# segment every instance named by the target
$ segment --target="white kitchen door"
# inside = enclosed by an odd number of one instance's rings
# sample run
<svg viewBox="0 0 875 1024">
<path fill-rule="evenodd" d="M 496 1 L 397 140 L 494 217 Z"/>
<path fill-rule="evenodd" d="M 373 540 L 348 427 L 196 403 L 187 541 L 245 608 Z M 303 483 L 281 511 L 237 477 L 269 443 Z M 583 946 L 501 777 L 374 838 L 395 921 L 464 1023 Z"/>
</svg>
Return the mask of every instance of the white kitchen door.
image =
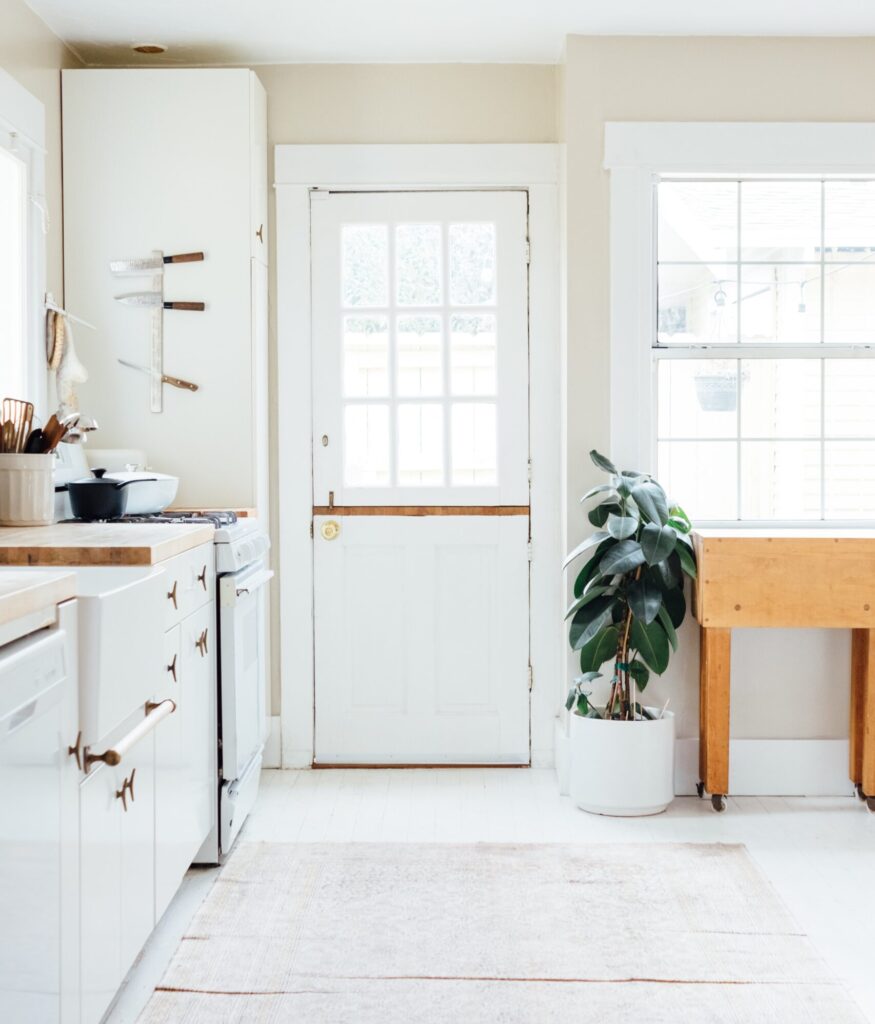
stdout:
<svg viewBox="0 0 875 1024">
<path fill-rule="evenodd" d="M 315 764 L 527 764 L 529 760 L 529 565 L 527 193 L 519 191 L 367 193 L 317 193 L 312 198 Z"/>
</svg>

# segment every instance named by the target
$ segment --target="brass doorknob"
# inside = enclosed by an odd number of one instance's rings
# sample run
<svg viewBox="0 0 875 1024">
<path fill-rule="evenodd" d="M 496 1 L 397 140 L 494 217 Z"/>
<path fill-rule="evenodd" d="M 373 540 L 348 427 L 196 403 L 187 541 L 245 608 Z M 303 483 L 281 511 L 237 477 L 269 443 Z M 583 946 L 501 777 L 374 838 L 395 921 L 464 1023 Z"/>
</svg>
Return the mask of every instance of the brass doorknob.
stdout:
<svg viewBox="0 0 875 1024">
<path fill-rule="evenodd" d="M 340 533 L 340 524 L 334 520 L 326 520 L 321 525 L 320 530 L 322 537 L 326 540 L 335 540 Z"/>
</svg>

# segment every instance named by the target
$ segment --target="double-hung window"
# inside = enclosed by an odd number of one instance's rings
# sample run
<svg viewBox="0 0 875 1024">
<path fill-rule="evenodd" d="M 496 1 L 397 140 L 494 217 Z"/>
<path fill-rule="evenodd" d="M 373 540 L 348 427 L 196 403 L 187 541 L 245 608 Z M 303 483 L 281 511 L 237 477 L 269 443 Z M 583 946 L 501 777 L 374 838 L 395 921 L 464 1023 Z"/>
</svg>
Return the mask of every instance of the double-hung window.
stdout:
<svg viewBox="0 0 875 1024">
<path fill-rule="evenodd" d="M 875 179 L 746 177 L 696 179 L 664 176 L 656 182 L 656 304 L 653 327 L 658 475 L 671 492 L 682 496 L 696 520 L 788 521 L 857 520 L 875 517 Z"/>
</svg>

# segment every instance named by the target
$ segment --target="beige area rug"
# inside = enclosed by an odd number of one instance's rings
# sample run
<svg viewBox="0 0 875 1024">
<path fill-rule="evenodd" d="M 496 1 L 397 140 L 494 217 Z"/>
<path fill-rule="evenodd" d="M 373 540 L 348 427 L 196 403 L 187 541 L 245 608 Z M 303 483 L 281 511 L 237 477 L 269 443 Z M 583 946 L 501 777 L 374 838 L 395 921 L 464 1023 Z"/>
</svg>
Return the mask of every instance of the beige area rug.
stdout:
<svg viewBox="0 0 875 1024">
<path fill-rule="evenodd" d="M 192 922 L 163 979 L 140 1018 L 140 1024 L 478 1024 L 662 1024 L 786 1024 L 863 1024 L 863 1018 L 741 846 L 679 844 L 649 845 L 249 844 L 239 845 Z"/>
</svg>

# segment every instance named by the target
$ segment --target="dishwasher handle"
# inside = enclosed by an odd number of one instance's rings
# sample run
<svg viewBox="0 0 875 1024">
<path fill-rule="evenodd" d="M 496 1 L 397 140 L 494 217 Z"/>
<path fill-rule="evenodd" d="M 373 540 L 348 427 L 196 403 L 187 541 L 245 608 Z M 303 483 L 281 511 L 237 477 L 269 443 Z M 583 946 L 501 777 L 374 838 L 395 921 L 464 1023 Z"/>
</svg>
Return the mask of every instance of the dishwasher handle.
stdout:
<svg viewBox="0 0 875 1024">
<path fill-rule="evenodd" d="M 139 723 L 117 742 L 112 748 L 108 749 L 101 754 L 92 754 L 88 747 L 85 751 L 85 771 L 89 771 L 93 763 L 100 762 L 113 766 L 120 764 L 127 753 L 144 737 L 150 732 L 165 718 L 176 711 L 176 703 L 171 699 L 166 699 L 156 703 L 149 703 L 145 705 L 146 714 L 143 720 Z"/>
</svg>

